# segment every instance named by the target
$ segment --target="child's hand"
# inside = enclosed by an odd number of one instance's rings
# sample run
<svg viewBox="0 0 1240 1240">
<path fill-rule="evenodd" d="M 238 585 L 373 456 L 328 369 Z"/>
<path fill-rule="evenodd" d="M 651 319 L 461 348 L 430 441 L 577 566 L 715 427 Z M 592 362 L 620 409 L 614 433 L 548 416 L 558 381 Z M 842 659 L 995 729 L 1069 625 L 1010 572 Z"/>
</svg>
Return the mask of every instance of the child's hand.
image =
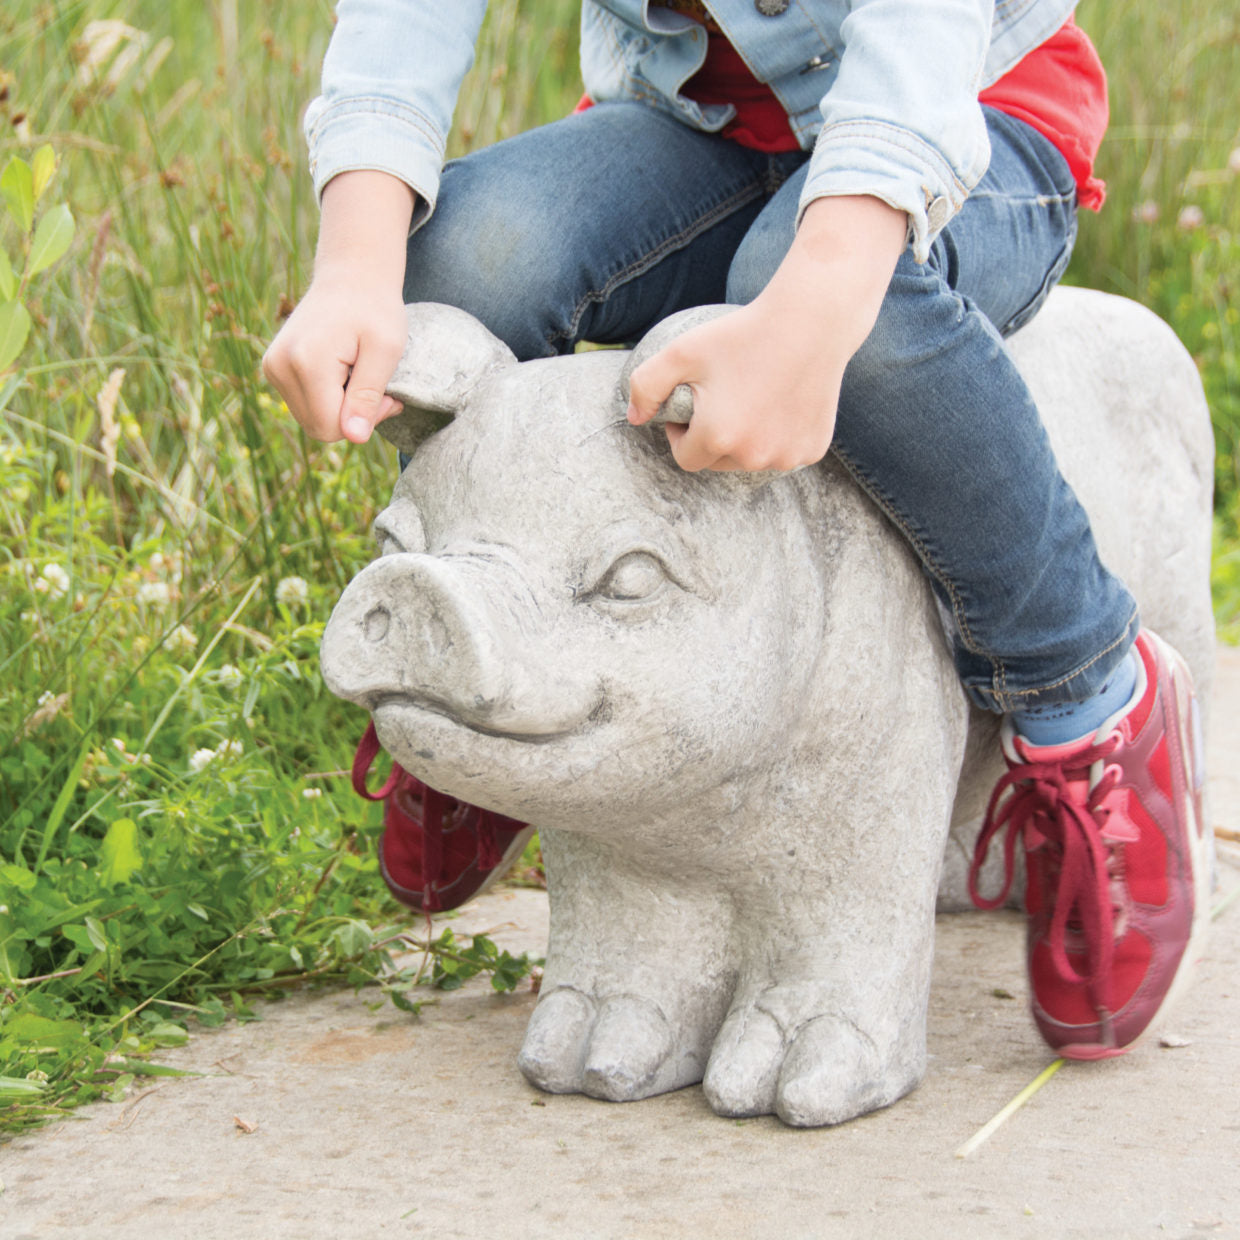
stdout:
<svg viewBox="0 0 1240 1240">
<path fill-rule="evenodd" d="M 399 293 L 362 287 L 356 278 L 324 279 L 319 275 L 269 348 L 263 360 L 264 374 L 284 399 L 294 417 L 310 437 L 329 443 L 343 438 L 359 444 L 367 441 L 377 423 L 402 408 L 399 402 L 383 393 L 403 351 L 406 335 L 405 311 Z"/>
<path fill-rule="evenodd" d="M 685 470 L 789 470 L 821 460 L 831 443 L 843 370 L 872 328 L 896 262 L 905 244 L 906 217 L 878 199 L 841 197 L 817 199 L 807 210 L 791 250 L 762 295 L 740 310 L 687 332 L 635 370 L 630 379 L 630 422 L 646 423 L 678 383 L 688 383 L 694 391 L 694 414 L 688 428 L 669 424 L 667 430 L 675 459 Z"/>
<path fill-rule="evenodd" d="M 384 173 L 357 172 L 338 175 L 326 186 L 314 277 L 311 286 L 263 357 L 263 370 L 307 435 L 329 443 L 343 438 L 359 444 L 367 441 L 377 423 L 400 409 L 400 403 L 384 393 L 405 346 L 406 324 L 402 295 L 406 239 L 415 196 L 404 183 Z"/>
</svg>

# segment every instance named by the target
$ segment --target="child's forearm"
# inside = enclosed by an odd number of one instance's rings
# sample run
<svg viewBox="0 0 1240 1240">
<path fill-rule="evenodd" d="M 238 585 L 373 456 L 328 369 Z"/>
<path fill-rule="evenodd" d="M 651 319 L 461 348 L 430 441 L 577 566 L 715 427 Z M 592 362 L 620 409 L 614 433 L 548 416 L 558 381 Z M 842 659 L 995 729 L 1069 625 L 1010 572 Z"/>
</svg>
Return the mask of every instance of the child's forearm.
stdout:
<svg viewBox="0 0 1240 1240">
<path fill-rule="evenodd" d="M 870 195 L 817 198 L 805 209 L 792 246 L 764 291 L 755 302 L 770 316 L 794 315 L 811 332 L 828 341 L 827 347 L 847 362 L 865 340 L 873 326 L 907 236 L 907 215 Z"/>
<path fill-rule="evenodd" d="M 315 279 L 342 269 L 367 281 L 399 285 L 403 279 L 405 248 L 416 197 L 412 189 L 396 177 L 379 171 L 358 170 L 340 174 L 327 184 L 323 192 L 320 225 L 314 268 Z"/>
<path fill-rule="evenodd" d="M 262 366 L 306 434 L 324 441 L 368 439 L 376 423 L 399 408 L 399 403 L 383 394 L 406 342 L 402 292 L 407 234 L 417 197 L 405 183 L 386 173 L 362 170 L 342 173 L 324 189 L 319 237 L 311 286 L 268 350 Z"/>
</svg>

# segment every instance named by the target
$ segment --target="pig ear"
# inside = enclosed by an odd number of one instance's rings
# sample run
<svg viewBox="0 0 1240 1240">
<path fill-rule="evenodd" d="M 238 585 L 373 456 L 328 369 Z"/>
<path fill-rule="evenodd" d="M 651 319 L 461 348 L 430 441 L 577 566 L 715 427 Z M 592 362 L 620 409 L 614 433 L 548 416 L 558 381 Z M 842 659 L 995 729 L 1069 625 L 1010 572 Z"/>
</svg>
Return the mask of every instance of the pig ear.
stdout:
<svg viewBox="0 0 1240 1240">
<path fill-rule="evenodd" d="M 517 363 L 514 353 L 470 314 L 449 305 L 428 302 L 406 305 L 408 331 L 405 349 L 386 391 L 404 404 L 403 411 L 379 423 L 377 431 L 401 451 L 411 454 L 430 435 L 447 425 L 464 405 L 471 390 L 485 375 Z"/>
<path fill-rule="evenodd" d="M 714 320 L 738 309 L 737 305 L 706 305 L 685 310 L 670 316 L 651 328 L 630 354 L 620 376 L 617 395 L 622 405 L 627 405 L 629 397 L 629 378 L 633 370 L 686 331 Z M 656 426 L 668 423 L 689 424 L 693 411 L 693 393 L 688 384 L 680 384 L 673 390 L 647 425 Z M 784 475 L 784 471 L 767 470 L 747 473 L 726 472 L 715 475 L 728 485 L 751 490 Z"/>
<path fill-rule="evenodd" d="M 635 369 L 686 331 L 714 320 L 739 308 L 734 305 L 707 305 L 678 312 L 664 319 L 651 328 L 630 353 L 620 376 L 618 397 L 626 406 L 629 398 L 629 377 Z M 661 425 L 667 422 L 689 424 L 693 409 L 693 397 L 691 387 L 682 383 L 672 391 L 648 425 Z"/>
</svg>

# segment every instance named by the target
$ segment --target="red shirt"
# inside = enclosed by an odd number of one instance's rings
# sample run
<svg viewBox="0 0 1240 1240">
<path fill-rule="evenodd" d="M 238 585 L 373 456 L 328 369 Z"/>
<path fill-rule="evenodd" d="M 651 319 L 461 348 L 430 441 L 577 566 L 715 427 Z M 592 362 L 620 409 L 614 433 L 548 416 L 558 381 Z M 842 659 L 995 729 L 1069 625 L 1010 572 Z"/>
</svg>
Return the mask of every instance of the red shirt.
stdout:
<svg viewBox="0 0 1240 1240">
<path fill-rule="evenodd" d="M 1109 119 L 1106 73 L 1090 40 L 1071 18 L 1048 40 L 1026 55 L 1016 66 L 980 95 L 979 101 L 1026 122 L 1050 140 L 1064 156 L 1076 179 L 1079 205 L 1098 211 L 1105 200 L 1105 184 L 1093 175 L 1093 165 Z"/>
<path fill-rule="evenodd" d="M 1079 205 L 1097 211 L 1105 199 L 1105 183 L 1093 176 L 1093 163 L 1109 120 L 1106 74 L 1091 41 L 1071 17 L 1052 37 L 1026 55 L 1015 67 L 979 95 L 980 102 L 1028 123 L 1051 141 L 1064 156 L 1076 179 Z M 797 150 L 799 144 L 789 127 L 783 107 L 770 88 L 756 79 L 734 47 L 714 25 L 705 9 L 693 0 L 664 0 L 665 5 L 691 13 L 706 25 L 709 41 L 705 64 L 683 88 L 683 94 L 701 104 L 733 104 L 737 115 L 720 131 L 724 137 L 750 148 L 770 152 Z"/>
</svg>

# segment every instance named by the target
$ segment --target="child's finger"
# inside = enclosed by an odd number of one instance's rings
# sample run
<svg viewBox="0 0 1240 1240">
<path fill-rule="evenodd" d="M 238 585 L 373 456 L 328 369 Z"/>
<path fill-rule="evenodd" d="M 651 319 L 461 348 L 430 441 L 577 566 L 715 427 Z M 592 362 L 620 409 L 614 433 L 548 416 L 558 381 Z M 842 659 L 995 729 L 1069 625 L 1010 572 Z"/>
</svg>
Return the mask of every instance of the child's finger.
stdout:
<svg viewBox="0 0 1240 1240">
<path fill-rule="evenodd" d="M 360 344 L 357 359 L 351 370 L 339 412 L 340 433 L 352 443 L 364 443 L 369 439 L 376 424 L 394 411 L 392 398 L 387 395 L 385 390 L 399 360 L 402 342 L 397 342 L 394 348 L 388 343 L 367 341 Z"/>
<path fill-rule="evenodd" d="M 629 377 L 629 405 L 626 416 L 632 425 L 643 425 L 654 417 L 662 403 L 679 383 L 688 381 L 685 364 L 674 349 L 663 349 L 636 368 Z"/>
</svg>

